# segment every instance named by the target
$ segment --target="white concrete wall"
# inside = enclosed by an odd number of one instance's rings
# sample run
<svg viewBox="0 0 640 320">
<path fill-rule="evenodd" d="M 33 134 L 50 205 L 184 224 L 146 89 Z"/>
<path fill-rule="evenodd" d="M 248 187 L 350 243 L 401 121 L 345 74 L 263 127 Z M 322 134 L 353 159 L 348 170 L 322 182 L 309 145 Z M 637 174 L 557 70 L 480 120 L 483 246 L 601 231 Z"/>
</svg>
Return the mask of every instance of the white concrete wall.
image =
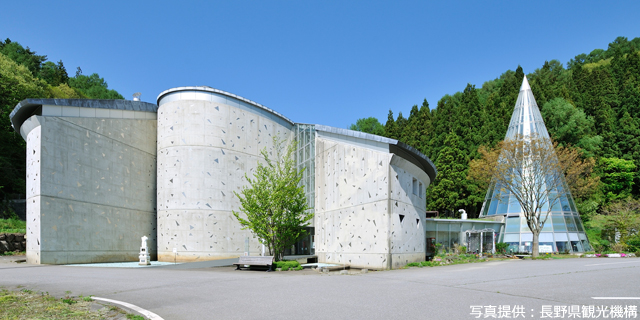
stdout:
<svg viewBox="0 0 640 320">
<path fill-rule="evenodd" d="M 390 227 L 390 248 L 392 267 L 397 268 L 402 267 L 411 262 L 425 261 L 426 247 L 425 213 L 426 209 L 425 192 L 426 188 L 429 184 L 429 178 L 426 173 L 410 162 L 394 154 L 391 160 L 389 169 L 390 191 L 389 204 L 391 220 Z M 422 183 L 422 193 L 413 194 L 413 178 L 417 184 Z M 400 216 L 404 216 L 401 222 Z"/>
<path fill-rule="evenodd" d="M 246 185 L 245 173 L 251 178 L 260 158 L 259 152 L 265 147 L 272 149 L 272 138 L 277 135 L 282 139 L 291 139 L 291 126 L 282 125 L 282 119 L 261 110 L 255 110 L 245 104 L 241 106 L 224 99 L 211 101 L 207 93 L 189 94 L 176 92 L 162 97 L 158 111 L 158 188 L 157 192 L 158 208 L 158 260 L 163 261 L 174 261 L 173 248 L 178 252 L 175 258 L 179 261 L 197 261 L 237 257 L 245 252 L 248 238 L 250 254 L 255 255 L 261 253 L 261 246 L 248 229 L 243 231 L 231 211 L 239 212 L 240 204 L 234 192 L 240 192 L 242 187 Z"/>
<path fill-rule="evenodd" d="M 316 141 L 316 173 L 315 250 L 320 262 L 347 264 L 356 267 L 365 267 L 379 269 L 387 269 L 389 248 L 388 233 L 389 227 L 388 200 L 389 180 L 388 176 L 390 155 L 387 153 L 318 137 Z"/>
<path fill-rule="evenodd" d="M 348 141 L 341 142 L 334 136 L 327 137 L 319 136 L 316 140 L 316 200 L 315 223 L 315 249 L 319 262 L 346 264 L 354 267 L 378 269 L 388 269 L 404 266 L 407 262 L 424 261 L 425 257 L 424 221 L 425 197 L 413 196 L 411 189 L 407 189 L 407 182 L 411 185 L 413 177 L 418 176 L 424 181 L 426 174 L 409 162 L 380 148 L 379 143 L 373 142 L 371 147 L 361 144 L 352 144 Z M 402 222 L 398 219 L 400 214 L 406 215 Z"/>
<path fill-rule="evenodd" d="M 137 260 L 141 235 L 149 236 L 149 248 L 155 248 L 155 230 L 156 226 L 155 205 L 156 167 L 155 163 L 156 121 L 152 120 L 50 117 L 33 116 L 25 122 L 25 128 L 32 128 L 27 134 L 27 257 L 28 263 L 58 264 Z"/>
</svg>

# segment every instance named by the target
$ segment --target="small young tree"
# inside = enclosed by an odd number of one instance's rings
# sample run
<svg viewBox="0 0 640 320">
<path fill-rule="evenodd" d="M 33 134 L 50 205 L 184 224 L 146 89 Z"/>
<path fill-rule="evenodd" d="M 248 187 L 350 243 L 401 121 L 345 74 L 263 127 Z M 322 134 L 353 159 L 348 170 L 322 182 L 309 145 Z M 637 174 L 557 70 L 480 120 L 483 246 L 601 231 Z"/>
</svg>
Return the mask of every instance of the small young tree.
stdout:
<svg viewBox="0 0 640 320">
<path fill-rule="evenodd" d="M 523 136 L 501 142 L 495 149 L 489 150 L 483 147 L 478 150 L 483 157 L 470 162 L 470 169 L 469 178 L 483 183 L 486 187 L 490 183 L 493 188 L 498 188 L 501 192 L 495 194 L 512 194 L 520 205 L 528 226 L 533 235 L 532 256 L 537 257 L 539 253 L 538 243 L 539 235 L 551 212 L 553 206 L 559 202 L 567 186 L 574 195 L 579 196 L 597 187 L 599 180 L 591 175 L 594 163 L 592 158 L 582 159 L 579 150 L 565 147 L 559 147 L 549 139 L 535 136 Z"/>
<path fill-rule="evenodd" d="M 239 199 L 241 205 L 240 210 L 246 218 L 239 212 L 232 211 L 244 229 L 250 229 L 269 250 L 270 255 L 274 255 L 276 262 L 283 259 L 285 249 L 291 246 L 306 232 L 304 228 L 313 217 L 313 213 L 309 212 L 304 191 L 299 184 L 301 173 L 296 169 L 295 154 L 295 143 L 289 143 L 285 145 L 284 141 L 274 138 L 273 156 L 265 148 L 260 151 L 265 162 L 259 162 L 253 179 L 245 175 L 249 185 L 244 187 L 240 193 L 234 192 Z"/>
</svg>

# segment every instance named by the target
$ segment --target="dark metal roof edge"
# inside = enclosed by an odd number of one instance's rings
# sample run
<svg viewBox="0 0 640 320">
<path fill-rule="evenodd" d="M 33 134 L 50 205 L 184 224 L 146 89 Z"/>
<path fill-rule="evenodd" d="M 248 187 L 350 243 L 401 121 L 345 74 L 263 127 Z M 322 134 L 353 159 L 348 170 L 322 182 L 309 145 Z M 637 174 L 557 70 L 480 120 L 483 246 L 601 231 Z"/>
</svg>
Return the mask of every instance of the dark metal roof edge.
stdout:
<svg viewBox="0 0 640 320">
<path fill-rule="evenodd" d="M 316 124 L 315 130 L 333 133 L 356 138 L 384 143 L 394 146 L 404 151 L 416 160 L 427 174 L 433 183 L 437 175 L 437 168 L 429 158 L 416 149 L 404 143 L 397 140 L 372 134 L 362 132 Z M 390 152 L 395 153 L 390 147 Z M 411 161 L 413 159 L 406 159 Z"/>
<path fill-rule="evenodd" d="M 123 100 L 95 99 L 41 99 L 29 98 L 21 101 L 16 105 L 10 115 L 10 120 L 15 131 L 19 133 L 21 125 L 40 107 L 44 105 L 69 106 L 73 107 L 94 108 L 136 111 L 153 112 L 157 112 L 157 105 L 151 103 L 139 101 Z"/>
</svg>

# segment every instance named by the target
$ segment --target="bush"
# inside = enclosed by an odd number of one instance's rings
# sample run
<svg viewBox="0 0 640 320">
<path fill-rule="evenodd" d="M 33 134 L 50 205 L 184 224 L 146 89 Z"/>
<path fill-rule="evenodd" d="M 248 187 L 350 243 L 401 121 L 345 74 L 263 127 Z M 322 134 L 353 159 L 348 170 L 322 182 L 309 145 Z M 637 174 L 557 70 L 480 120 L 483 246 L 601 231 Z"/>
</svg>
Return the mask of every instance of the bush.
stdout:
<svg viewBox="0 0 640 320">
<path fill-rule="evenodd" d="M 414 262 L 407 264 L 407 267 L 419 267 L 421 266 L 421 262 Z"/>
<path fill-rule="evenodd" d="M 627 250 L 632 252 L 639 251 L 640 251 L 640 235 L 636 235 L 636 236 L 628 240 L 627 241 L 626 243 L 628 247 L 627 246 Z"/>
<path fill-rule="evenodd" d="M 502 254 L 506 254 L 506 251 L 510 244 L 501 242 L 495 244 L 496 250 L 497 253 Z"/>
<path fill-rule="evenodd" d="M 283 265 L 281 268 L 280 266 L 281 270 L 282 271 L 287 271 L 289 270 L 289 266 L 287 265 Z"/>
<path fill-rule="evenodd" d="M 294 269 L 294 270 L 298 271 L 303 269 L 303 268 L 300 264 L 299 266 Z"/>
<path fill-rule="evenodd" d="M 612 245 L 611 246 L 611 250 L 615 252 L 616 253 L 620 253 L 626 250 L 626 245 L 623 243 L 616 243 Z"/>
<path fill-rule="evenodd" d="M 276 264 L 276 268 L 283 268 L 283 272 L 284 270 L 285 272 L 284 267 L 286 266 L 288 271 L 289 268 L 294 269 L 300 266 L 300 263 L 296 261 L 291 261 L 283 260 L 281 261 L 277 261 Z"/>
</svg>

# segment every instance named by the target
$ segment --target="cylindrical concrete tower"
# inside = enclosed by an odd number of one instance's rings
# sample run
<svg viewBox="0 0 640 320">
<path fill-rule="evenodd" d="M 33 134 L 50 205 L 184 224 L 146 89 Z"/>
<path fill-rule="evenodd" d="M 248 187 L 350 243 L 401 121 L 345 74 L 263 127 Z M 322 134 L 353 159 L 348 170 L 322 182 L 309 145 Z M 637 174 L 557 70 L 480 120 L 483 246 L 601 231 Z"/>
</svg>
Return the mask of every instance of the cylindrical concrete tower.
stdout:
<svg viewBox="0 0 640 320">
<path fill-rule="evenodd" d="M 264 148 L 272 148 L 273 137 L 277 135 L 281 139 L 288 139 L 292 136 L 293 122 L 274 111 L 254 102 L 226 92 L 208 87 L 178 87 L 163 92 L 158 96 L 157 177 L 158 261 L 173 261 L 175 257 L 179 261 L 197 261 L 237 257 L 248 251 L 253 255 L 261 251 L 261 246 L 248 230 L 243 230 L 231 211 L 239 211 L 239 201 L 234 192 L 239 192 L 246 184 L 245 173 L 251 178 L 260 158 L 260 151 Z"/>
</svg>

